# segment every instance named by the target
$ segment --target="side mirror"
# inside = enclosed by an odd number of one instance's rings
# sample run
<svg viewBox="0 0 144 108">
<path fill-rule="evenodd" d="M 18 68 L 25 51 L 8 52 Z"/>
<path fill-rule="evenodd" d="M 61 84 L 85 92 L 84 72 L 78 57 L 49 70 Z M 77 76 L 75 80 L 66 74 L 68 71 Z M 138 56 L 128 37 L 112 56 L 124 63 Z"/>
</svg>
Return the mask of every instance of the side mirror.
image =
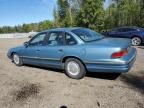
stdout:
<svg viewBox="0 0 144 108">
<path fill-rule="evenodd" d="M 29 46 L 29 42 L 24 42 L 24 46 L 27 47 Z"/>
<path fill-rule="evenodd" d="M 31 35 L 27 37 L 31 39 L 33 36 L 34 35 Z"/>
<path fill-rule="evenodd" d="M 106 31 L 106 32 L 101 33 L 105 36 L 109 36 L 109 32 Z"/>
</svg>

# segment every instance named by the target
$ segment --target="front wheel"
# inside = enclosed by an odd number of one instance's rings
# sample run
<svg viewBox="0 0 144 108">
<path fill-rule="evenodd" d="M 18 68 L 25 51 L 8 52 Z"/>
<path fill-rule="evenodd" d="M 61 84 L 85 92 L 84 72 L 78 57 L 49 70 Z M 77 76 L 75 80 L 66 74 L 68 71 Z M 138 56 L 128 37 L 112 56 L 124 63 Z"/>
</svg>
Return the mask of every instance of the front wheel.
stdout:
<svg viewBox="0 0 144 108">
<path fill-rule="evenodd" d="M 16 52 L 14 55 L 13 53 L 13 61 L 16 66 L 22 66 L 23 65 L 22 60 L 19 56 L 18 54 L 17 56 Z"/>
<path fill-rule="evenodd" d="M 141 38 L 137 37 L 133 37 L 132 40 L 132 45 L 137 46 L 141 45 L 141 41 L 142 43 Z"/>
<path fill-rule="evenodd" d="M 71 78 L 76 79 L 81 79 L 85 76 L 86 72 L 85 66 L 82 64 L 82 62 L 77 59 L 73 58 L 70 58 L 66 60 L 65 65 L 65 71 L 67 75 Z"/>
</svg>

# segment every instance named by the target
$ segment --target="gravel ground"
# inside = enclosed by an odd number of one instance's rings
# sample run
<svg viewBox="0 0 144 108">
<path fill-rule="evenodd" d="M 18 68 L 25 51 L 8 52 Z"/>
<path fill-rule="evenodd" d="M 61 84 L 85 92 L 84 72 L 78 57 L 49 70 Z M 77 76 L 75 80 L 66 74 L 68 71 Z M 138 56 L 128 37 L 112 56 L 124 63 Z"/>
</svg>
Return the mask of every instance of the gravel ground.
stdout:
<svg viewBox="0 0 144 108">
<path fill-rule="evenodd" d="M 92 73 L 94 74 L 89 74 L 81 80 L 74 80 L 69 78 L 63 74 L 63 71 L 27 66 L 17 67 L 8 59 L 6 55 L 9 48 L 14 47 L 23 43 L 26 39 L 0 39 L 0 108 L 60 108 L 61 106 L 65 106 L 68 108 L 144 108 L 144 47 L 142 46 L 137 48 L 138 53 L 136 62 L 132 69 L 127 74 L 123 74 L 119 76 L 116 80 L 110 80 L 110 74 L 100 74 Z"/>
</svg>

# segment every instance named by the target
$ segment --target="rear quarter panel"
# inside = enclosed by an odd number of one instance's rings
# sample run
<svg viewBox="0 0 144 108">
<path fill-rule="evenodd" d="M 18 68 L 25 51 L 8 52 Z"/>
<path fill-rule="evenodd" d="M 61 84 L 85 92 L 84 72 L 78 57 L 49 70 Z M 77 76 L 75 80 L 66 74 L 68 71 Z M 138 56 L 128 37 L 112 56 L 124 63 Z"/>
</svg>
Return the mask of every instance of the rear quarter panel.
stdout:
<svg viewBox="0 0 144 108">
<path fill-rule="evenodd" d="M 139 36 L 142 40 L 143 42 L 144 40 L 144 31 L 140 31 L 138 32 L 133 36 Z"/>
<path fill-rule="evenodd" d="M 120 48 L 115 48 L 111 47 L 110 49 L 110 47 L 102 46 L 88 46 L 90 45 L 86 46 L 85 47 L 86 52 L 84 60 L 86 62 L 90 62 L 103 61 L 107 61 L 111 59 L 111 56 L 113 52 L 120 51 Z"/>
<path fill-rule="evenodd" d="M 70 56 L 79 58 L 80 60 L 84 60 L 86 54 L 85 47 L 84 48 L 83 44 L 79 45 L 75 45 L 65 46 L 64 49 L 64 54 L 62 58 L 63 61 L 63 58 Z"/>
</svg>

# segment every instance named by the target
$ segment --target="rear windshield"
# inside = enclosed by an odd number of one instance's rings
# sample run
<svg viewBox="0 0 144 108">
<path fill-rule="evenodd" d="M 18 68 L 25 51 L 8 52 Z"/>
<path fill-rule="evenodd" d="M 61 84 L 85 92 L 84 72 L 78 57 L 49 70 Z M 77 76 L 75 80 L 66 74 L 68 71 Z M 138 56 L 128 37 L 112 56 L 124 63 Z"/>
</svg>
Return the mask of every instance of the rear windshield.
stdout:
<svg viewBox="0 0 144 108">
<path fill-rule="evenodd" d="M 75 29 L 77 30 L 73 30 L 71 31 L 84 41 L 86 42 L 98 40 L 104 38 L 104 36 L 103 35 L 96 32 L 92 30 L 88 29 Z"/>
</svg>

